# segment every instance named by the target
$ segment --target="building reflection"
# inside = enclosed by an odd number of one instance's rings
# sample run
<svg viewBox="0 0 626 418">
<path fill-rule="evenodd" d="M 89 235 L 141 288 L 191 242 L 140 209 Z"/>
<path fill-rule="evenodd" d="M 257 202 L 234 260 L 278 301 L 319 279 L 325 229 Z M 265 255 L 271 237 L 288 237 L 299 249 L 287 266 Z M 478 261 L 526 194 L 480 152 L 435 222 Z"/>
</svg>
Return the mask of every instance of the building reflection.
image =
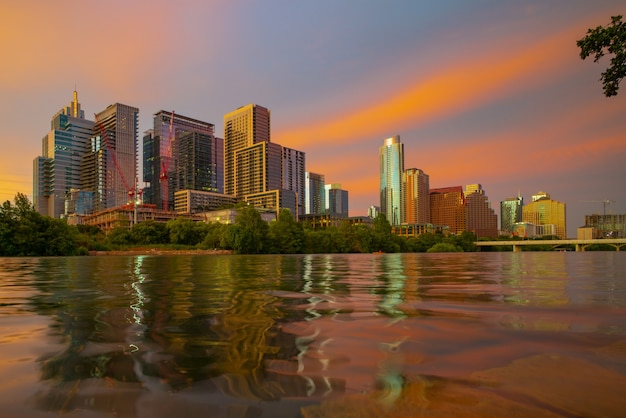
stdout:
<svg viewBox="0 0 626 418">
<path fill-rule="evenodd" d="M 567 278 L 572 276 L 560 258 L 521 253 L 508 255 L 500 262 L 497 255 L 475 254 L 436 255 L 374 254 L 278 256 L 175 256 L 70 258 L 50 263 L 42 259 L 37 282 L 39 294 L 32 298 L 33 310 L 54 320 L 50 332 L 64 347 L 39 359 L 43 389 L 32 401 L 41 409 L 64 413 L 80 408 L 112 412 L 111 390 L 118 393 L 127 408 L 151 395 L 177 392 L 197 395 L 216 394 L 249 401 L 300 400 L 328 399 L 338 395 L 375 392 L 381 404 L 395 404 L 409 381 L 419 383 L 425 369 L 445 366 L 443 361 L 422 365 L 429 356 L 448 361 L 461 361 L 460 355 L 475 341 L 462 341 L 463 347 L 453 347 L 464 338 L 486 338 L 485 329 L 494 325 L 507 330 L 527 329 L 554 330 L 576 326 L 571 317 L 538 316 L 535 310 L 516 310 L 526 306 L 556 306 L 568 304 L 572 290 Z"/>
</svg>

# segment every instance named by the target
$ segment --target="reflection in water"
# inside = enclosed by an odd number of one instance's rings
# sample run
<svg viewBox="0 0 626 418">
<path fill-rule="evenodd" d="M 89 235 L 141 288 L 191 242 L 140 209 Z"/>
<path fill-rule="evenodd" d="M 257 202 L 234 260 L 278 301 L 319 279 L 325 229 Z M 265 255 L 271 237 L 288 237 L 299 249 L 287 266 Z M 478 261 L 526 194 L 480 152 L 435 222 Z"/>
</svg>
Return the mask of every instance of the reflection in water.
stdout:
<svg viewBox="0 0 626 418">
<path fill-rule="evenodd" d="M 479 416 L 610 416 L 626 407 L 621 389 L 626 381 L 626 257 L 620 253 L 480 253 L 472 254 L 369 254 L 281 256 L 162 256 L 5 259 L 0 268 L 0 355 L 0 369 L 7 377 L 22 376 L 3 387 L 0 409 L 16 416 L 93 413 L 105 415 L 159 417 L 178 415 L 241 416 L 417 416 L 429 414 Z M 565 374 L 574 367 L 579 380 Z"/>
</svg>

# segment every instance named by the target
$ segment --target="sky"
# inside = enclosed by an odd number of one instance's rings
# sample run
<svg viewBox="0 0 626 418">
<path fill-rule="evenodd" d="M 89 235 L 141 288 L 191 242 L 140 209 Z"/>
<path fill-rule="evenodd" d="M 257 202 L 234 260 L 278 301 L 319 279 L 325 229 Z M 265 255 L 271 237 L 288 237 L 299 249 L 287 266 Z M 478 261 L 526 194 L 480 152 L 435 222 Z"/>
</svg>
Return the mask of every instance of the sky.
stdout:
<svg viewBox="0 0 626 418">
<path fill-rule="evenodd" d="M 74 88 L 88 119 L 114 102 L 139 107 L 139 136 L 153 125 L 153 115 L 162 109 L 215 124 L 216 135 L 223 137 L 223 115 L 245 104 L 255 103 L 271 109 L 271 141 L 306 153 L 306 170 L 323 174 L 327 183 L 338 183 L 349 192 L 349 216 L 366 215 L 370 205 L 379 205 L 379 148 L 387 137 L 399 135 L 405 151 L 405 168 L 421 168 L 430 178 L 430 188 L 481 184 L 499 218 L 499 201 L 520 194 L 527 203 L 536 192 L 547 191 L 553 199 L 567 204 L 567 237 L 576 238 L 576 228 L 583 225 L 585 215 L 608 213 L 626 214 L 626 81 L 617 97 L 606 98 L 599 77 L 609 64 L 609 55 L 595 64 L 591 58 L 581 61 L 576 43 L 590 28 L 609 23 L 613 15 L 626 15 L 626 0 L 554 0 L 550 1 L 444 0 L 435 2 L 418 0 L 277 0 L 137 1 L 0 0 L 0 201 L 12 200 L 19 191 L 32 199 L 32 162 L 42 154 L 41 140 L 49 132 L 52 115 L 71 102 Z"/>
</svg>

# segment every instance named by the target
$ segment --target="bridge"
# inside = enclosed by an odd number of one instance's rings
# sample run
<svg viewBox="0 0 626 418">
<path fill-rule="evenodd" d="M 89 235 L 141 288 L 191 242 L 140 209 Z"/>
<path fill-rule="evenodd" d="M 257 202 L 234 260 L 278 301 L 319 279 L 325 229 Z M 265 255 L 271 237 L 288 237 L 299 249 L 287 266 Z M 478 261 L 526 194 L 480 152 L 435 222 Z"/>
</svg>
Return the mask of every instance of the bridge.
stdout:
<svg viewBox="0 0 626 418">
<path fill-rule="evenodd" d="M 626 246 L 626 238 L 616 238 L 612 239 L 579 239 L 547 240 L 522 240 L 500 241 L 479 241 L 475 243 L 479 249 L 483 247 L 504 246 L 512 246 L 514 252 L 522 251 L 522 246 L 539 245 L 548 245 L 557 248 L 564 245 L 574 245 L 577 252 L 580 251 L 584 251 L 587 246 L 597 244 L 612 245 L 617 251 L 621 251 L 621 247 Z"/>
</svg>

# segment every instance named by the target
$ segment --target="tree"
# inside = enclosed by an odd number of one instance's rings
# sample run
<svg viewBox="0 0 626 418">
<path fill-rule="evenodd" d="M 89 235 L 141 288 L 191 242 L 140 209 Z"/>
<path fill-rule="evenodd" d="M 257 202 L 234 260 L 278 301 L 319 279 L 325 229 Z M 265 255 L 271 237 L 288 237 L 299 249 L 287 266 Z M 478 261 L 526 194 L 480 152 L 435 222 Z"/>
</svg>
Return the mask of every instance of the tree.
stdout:
<svg viewBox="0 0 626 418">
<path fill-rule="evenodd" d="M 247 205 L 239 209 L 233 226 L 226 231 L 226 245 L 232 248 L 236 253 L 245 254 L 256 254 L 261 253 L 266 245 L 266 237 L 269 229 L 269 225 L 261 217 L 258 211 L 253 206 Z"/>
<path fill-rule="evenodd" d="M 161 244 L 165 244 L 169 243 L 170 239 L 167 226 L 165 223 L 159 222 L 152 220 L 146 220 L 146 221 L 138 223 L 131 228 L 131 237 L 133 242 L 140 245 Z"/>
<path fill-rule="evenodd" d="M 291 254 L 300 253 L 303 247 L 304 235 L 302 225 L 295 222 L 294 218 L 289 209 L 284 208 L 279 211 L 277 220 L 269 225 L 269 236 L 272 247 L 270 251 L 282 254 Z"/>
<path fill-rule="evenodd" d="M 587 34 L 585 37 L 577 41 L 577 46 L 581 49 L 580 56 L 583 60 L 595 53 L 594 62 L 597 62 L 607 53 L 614 55 L 607 70 L 601 74 L 600 80 L 602 81 L 605 96 L 609 97 L 617 95 L 620 81 L 626 74 L 626 22 L 621 22 L 622 16 L 618 15 L 611 18 L 611 23 L 605 27 L 599 26 L 593 29 L 588 29 Z"/>
<path fill-rule="evenodd" d="M 208 229 L 203 222 L 195 222 L 191 219 L 179 218 L 177 219 L 171 220 L 166 223 L 167 230 L 169 231 L 169 239 L 171 244 L 192 245 L 198 245 L 204 238 Z"/>
</svg>

